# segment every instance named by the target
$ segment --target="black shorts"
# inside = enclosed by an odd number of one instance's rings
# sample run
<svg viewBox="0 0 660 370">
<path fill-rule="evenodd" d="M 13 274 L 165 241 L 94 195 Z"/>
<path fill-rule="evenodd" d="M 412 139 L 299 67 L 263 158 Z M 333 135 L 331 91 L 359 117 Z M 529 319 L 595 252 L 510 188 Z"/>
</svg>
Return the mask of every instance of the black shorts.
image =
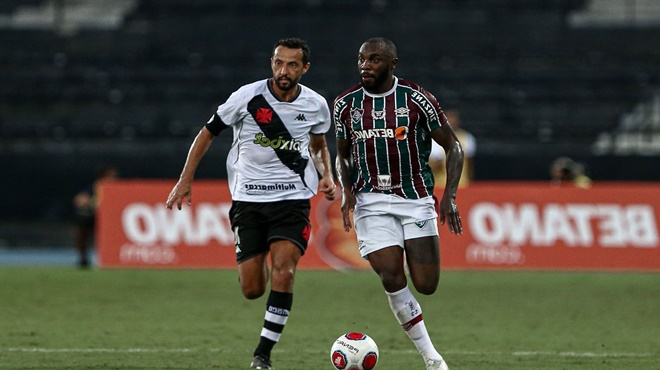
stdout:
<svg viewBox="0 0 660 370">
<path fill-rule="evenodd" d="M 307 247 L 311 230 L 310 215 L 310 200 L 289 200 L 284 201 L 264 203 L 237 201 L 233 201 L 229 214 L 235 241 L 237 262 L 240 263 L 257 255 L 268 252 L 271 243 L 277 240 L 289 240 L 299 247 L 303 255 Z"/>
</svg>

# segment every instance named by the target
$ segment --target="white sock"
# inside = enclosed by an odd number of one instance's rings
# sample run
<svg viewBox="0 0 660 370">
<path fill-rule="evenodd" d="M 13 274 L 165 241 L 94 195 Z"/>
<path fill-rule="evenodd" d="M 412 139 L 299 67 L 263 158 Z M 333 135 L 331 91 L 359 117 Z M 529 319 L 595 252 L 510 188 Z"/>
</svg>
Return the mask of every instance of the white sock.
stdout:
<svg viewBox="0 0 660 370">
<path fill-rule="evenodd" d="M 420 353 L 425 359 L 429 358 L 434 359 L 442 359 L 441 355 L 437 352 L 432 343 L 427 331 L 423 320 L 421 307 L 407 286 L 401 290 L 394 293 L 386 292 L 391 309 L 399 323 Z"/>
</svg>

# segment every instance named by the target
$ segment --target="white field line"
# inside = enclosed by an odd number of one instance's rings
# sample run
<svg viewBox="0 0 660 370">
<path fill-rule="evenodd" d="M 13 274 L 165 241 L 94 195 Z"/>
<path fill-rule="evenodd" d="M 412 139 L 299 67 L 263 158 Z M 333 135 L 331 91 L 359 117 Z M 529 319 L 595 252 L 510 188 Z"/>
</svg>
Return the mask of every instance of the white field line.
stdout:
<svg viewBox="0 0 660 370">
<path fill-rule="evenodd" d="M 447 355 L 470 356 L 502 356 L 525 357 L 569 357 L 592 358 L 624 358 L 647 357 L 655 357 L 660 356 L 658 353 L 611 352 L 565 352 L 543 351 L 515 351 L 511 352 L 483 351 L 443 351 L 442 353 Z M 118 348 L 51 348 L 25 347 L 23 348 L 8 348 L 0 349 L 0 352 L 44 353 L 156 353 L 184 353 L 203 352 L 207 351 L 217 353 L 231 353 L 248 351 L 244 349 L 209 349 L 173 348 L 169 349 L 163 348 L 126 348 L 122 349 Z M 398 354 L 416 354 L 416 350 L 384 350 L 383 352 Z M 325 353 L 327 351 L 315 350 L 311 349 L 303 352 L 317 354 Z M 274 352 L 279 353 L 286 353 L 286 350 L 279 350 L 275 349 Z"/>
</svg>

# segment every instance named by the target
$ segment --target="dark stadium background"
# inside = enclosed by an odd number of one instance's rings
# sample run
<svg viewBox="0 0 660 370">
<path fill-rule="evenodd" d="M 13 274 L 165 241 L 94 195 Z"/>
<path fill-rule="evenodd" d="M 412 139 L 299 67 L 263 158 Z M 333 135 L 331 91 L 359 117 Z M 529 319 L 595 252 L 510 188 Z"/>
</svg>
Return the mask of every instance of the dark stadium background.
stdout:
<svg viewBox="0 0 660 370">
<path fill-rule="evenodd" d="M 398 76 L 417 82 L 435 94 L 443 107 L 459 107 L 465 126 L 476 138 L 475 181 L 549 180 L 549 165 L 558 156 L 569 156 L 585 165 L 593 181 L 660 181 L 660 141 L 646 147 L 594 145 L 605 136 L 620 144 L 624 138 L 660 139 L 660 122 L 650 113 L 635 121 L 633 112 L 651 112 L 660 86 L 660 11 L 651 19 L 642 6 L 652 1 L 632 0 L 608 22 L 588 15 L 588 0 L 363 0 L 88 0 L 100 10 L 93 16 L 78 15 L 82 1 L 2 0 L 0 7 L 0 223 L 0 247 L 70 244 L 71 197 L 93 180 L 95 165 L 107 163 L 117 166 L 123 178 L 166 179 L 175 184 L 191 140 L 219 103 L 240 85 L 270 76 L 269 57 L 273 43 L 279 38 L 295 36 L 307 39 L 312 49 L 312 68 L 302 81 L 330 100 L 357 81 L 355 57 L 358 47 L 367 37 L 384 36 L 393 40 L 399 48 Z M 198 178 L 225 178 L 224 158 L 232 136 L 227 133 L 218 138 L 198 170 Z M 36 9 L 55 3 L 49 17 L 21 22 L 16 15 L 25 7 Z M 121 6 L 127 6 L 115 24 L 108 15 Z"/>
</svg>

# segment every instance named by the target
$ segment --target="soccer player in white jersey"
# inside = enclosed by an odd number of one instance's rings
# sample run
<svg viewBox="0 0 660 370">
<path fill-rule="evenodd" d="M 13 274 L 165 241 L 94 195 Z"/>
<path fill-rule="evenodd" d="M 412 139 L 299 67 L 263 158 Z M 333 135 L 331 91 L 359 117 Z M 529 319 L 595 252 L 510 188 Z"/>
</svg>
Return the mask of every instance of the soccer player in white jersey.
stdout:
<svg viewBox="0 0 660 370">
<path fill-rule="evenodd" d="M 439 283 L 440 263 L 437 218 L 439 210 L 440 224 L 447 224 L 453 234 L 462 234 L 462 225 L 455 201 L 463 160 L 463 152 L 459 142 L 437 101 L 432 95 L 416 84 L 396 77 L 393 72 L 398 62 L 396 48 L 392 41 L 384 38 L 371 38 L 361 45 L 357 60 L 361 82 L 335 98 L 333 113 L 337 142 L 336 170 L 342 190 L 342 209 L 344 227 L 347 232 L 352 226 L 349 212 L 353 211 L 353 220 L 360 252 L 379 276 L 386 292 L 392 312 L 422 356 L 427 369 L 448 369 L 447 365 L 432 343 L 424 323 L 421 308 L 408 286 L 404 263 L 404 255 L 413 285 L 420 294 L 430 295 L 435 292 Z M 432 139 L 442 146 L 447 154 L 447 182 L 439 208 L 433 195 L 434 179 L 428 162 Z"/>
<path fill-rule="evenodd" d="M 233 129 L 233 142 L 227 158 L 228 183 L 232 197 L 230 217 L 235 239 L 239 278 L 243 295 L 248 299 L 255 299 L 264 295 L 269 277 L 271 282 L 264 322 L 258 344 L 250 367 L 254 369 L 271 369 L 271 350 L 280 338 L 292 306 L 294 277 L 297 265 L 307 246 L 310 233 L 310 199 L 319 189 L 329 201 L 334 199 L 335 185 L 325 135 L 331 125 L 330 114 L 326 100 L 313 90 L 299 83 L 302 76 L 310 67 L 308 45 L 303 39 L 291 38 L 279 40 L 274 47 L 271 60 L 272 77 L 243 86 L 233 93 L 217 110 L 195 138 L 180 177 L 165 203 L 170 210 L 175 203 L 180 210 L 184 199 L 191 204 L 192 182 L 196 168 L 216 135 L 229 126 Z M 270 275 L 267 260 L 269 252 L 272 264 Z"/>
</svg>

